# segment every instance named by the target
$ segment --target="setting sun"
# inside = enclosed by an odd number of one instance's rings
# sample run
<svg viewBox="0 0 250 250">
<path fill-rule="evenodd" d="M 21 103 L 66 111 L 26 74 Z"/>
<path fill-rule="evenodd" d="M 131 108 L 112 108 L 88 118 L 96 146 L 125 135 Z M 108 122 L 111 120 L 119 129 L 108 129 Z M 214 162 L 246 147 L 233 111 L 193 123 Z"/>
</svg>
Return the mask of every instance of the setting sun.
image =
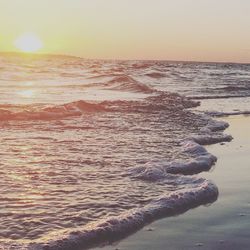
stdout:
<svg viewBox="0 0 250 250">
<path fill-rule="evenodd" d="M 20 51 L 25 52 L 35 52 L 42 48 L 43 47 L 43 43 L 42 42 L 39 38 L 39 37 L 34 34 L 30 33 L 26 33 L 17 38 L 14 42 L 14 44 Z"/>
</svg>

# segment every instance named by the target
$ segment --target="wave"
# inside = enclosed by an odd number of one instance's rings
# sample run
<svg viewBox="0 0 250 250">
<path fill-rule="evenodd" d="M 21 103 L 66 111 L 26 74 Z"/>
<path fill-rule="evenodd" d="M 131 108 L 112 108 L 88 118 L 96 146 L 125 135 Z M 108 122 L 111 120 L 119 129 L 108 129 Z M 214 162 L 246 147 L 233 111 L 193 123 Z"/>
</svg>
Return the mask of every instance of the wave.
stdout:
<svg viewBox="0 0 250 250">
<path fill-rule="evenodd" d="M 36 104 L 30 105 L 14 105 L 8 104 L 4 105 L 0 105 L 0 121 L 17 120 L 56 120 L 80 116 L 85 113 L 108 112 L 122 112 L 149 113 L 153 112 L 162 111 L 177 112 L 188 108 L 195 107 L 199 105 L 199 103 L 174 93 L 164 92 L 157 91 L 157 94 L 147 97 L 141 100 L 130 101 L 128 100 L 103 101 L 98 103 L 87 102 L 82 100 L 60 105 L 40 105 Z"/>
<path fill-rule="evenodd" d="M 10 108 L 11 109 L 0 109 L 0 121 L 17 120 L 47 120 L 62 119 L 75 116 L 80 116 L 84 113 L 89 112 L 97 112 L 104 111 L 105 107 L 101 103 L 99 104 L 91 103 L 80 100 L 81 101 L 72 102 L 67 104 L 61 105 L 57 105 L 45 107 L 39 107 L 41 108 L 29 106 L 18 106 L 19 111 L 14 111 Z"/>
<path fill-rule="evenodd" d="M 170 162 L 149 162 L 143 166 L 138 167 L 134 168 L 129 171 L 129 175 L 133 178 L 140 179 L 146 181 L 156 181 L 168 179 L 171 173 L 172 174 L 193 175 L 205 171 L 209 171 L 214 164 L 216 163 L 217 159 L 215 156 L 207 152 L 207 150 L 197 142 L 193 140 L 186 140 L 182 142 L 182 146 L 180 153 L 184 153 L 188 157 L 184 160 L 174 160 Z M 176 155 L 175 158 L 179 159 L 179 155 Z M 226 141 L 225 140 L 220 141 Z"/>
<path fill-rule="evenodd" d="M 131 113 L 131 112 L 136 113 L 151 113 L 163 111 L 169 112 L 170 114 L 174 114 L 174 112 L 181 112 L 185 109 L 196 107 L 200 105 L 200 103 L 175 93 L 157 91 L 155 94 L 145 98 L 143 100 L 133 101 L 125 101 L 121 100 L 115 101 L 105 101 L 101 103 L 110 111 L 122 112 Z"/>
<path fill-rule="evenodd" d="M 106 73 L 102 74 L 102 73 L 96 70 L 92 71 L 91 73 L 96 75 L 92 76 L 91 76 L 86 79 L 93 79 L 106 78 L 110 78 L 115 77 L 121 75 L 117 73 Z"/>
<path fill-rule="evenodd" d="M 146 75 L 152 78 L 153 78 L 157 79 L 166 77 L 166 74 L 165 73 L 155 72 L 150 72 L 152 73 L 147 73 Z"/>
<path fill-rule="evenodd" d="M 190 138 L 184 140 L 179 143 L 181 147 L 179 152 L 174 157 L 175 159 L 179 159 L 182 154 L 186 156 L 185 160 L 179 161 L 181 160 L 174 160 L 170 162 L 149 162 L 143 166 L 131 169 L 129 172 L 130 177 L 149 181 L 156 181 L 165 179 L 171 174 L 193 175 L 205 171 L 209 171 L 214 164 L 216 163 L 217 159 L 216 157 L 208 152 L 203 145 L 207 145 L 222 142 L 229 142 L 234 138 L 230 135 L 228 135 L 218 132 L 226 129 L 230 125 L 226 122 L 222 121 L 217 121 L 205 116 L 204 118 L 208 119 L 208 123 L 200 130 L 201 134 L 195 135 Z"/>
<path fill-rule="evenodd" d="M 129 172 L 132 178 L 138 179 L 151 182 L 162 181 L 168 184 L 173 184 L 173 176 L 177 174 L 186 175 L 191 175 L 210 170 L 217 160 L 218 158 L 207 152 L 183 161 L 178 160 L 167 163 L 168 162 L 153 163 L 149 162 L 143 166 L 132 169 Z"/>
<path fill-rule="evenodd" d="M 207 119 L 209 119 L 208 123 L 205 127 L 201 128 L 200 132 L 203 134 L 194 135 L 191 139 L 195 142 L 201 145 L 208 145 L 223 142 L 229 142 L 234 138 L 230 135 L 228 135 L 218 131 L 224 131 L 229 125 L 227 122 L 221 121 L 217 121 L 212 119 L 208 117 Z"/>
<path fill-rule="evenodd" d="M 202 146 L 200 144 L 193 140 L 188 140 L 184 142 L 183 143 L 182 148 L 182 152 L 189 154 L 191 158 L 185 161 L 176 161 L 172 162 L 169 166 L 166 167 L 166 171 L 170 173 L 177 174 L 182 174 L 186 175 L 195 174 L 205 171 L 209 171 L 213 165 L 214 165 L 217 160 L 217 158 L 213 155 L 207 152 L 207 150 Z"/>
<path fill-rule="evenodd" d="M 142 61 L 134 63 L 132 65 L 133 70 L 134 69 L 145 69 L 150 67 L 154 65 L 154 63 L 152 62 L 145 62 Z"/>
<path fill-rule="evenodd" d="M 140 93 L 149 94 L 156 92 L 158 91 L 136 80 L 132 77 L 124 74 L 113 73 L 111 74 L 104 74 L 96 76 L 95 76 L 88 78 L 92 80 L 97 78 L 98 82 L 96 83 L 91 83 L 83 85 L 86 87 L 96 87 L 102 89 L 114 90 L 119 91 L 123 91 Z M 105 82 L 101 82 L 101 80 L 103 81 Z"/>
<path fill-rule="evenodd" d="M 106 89 L 116 90 L 125 91 L 137 92 L 142 93 L 149 94 L 157 91 L 153 89 L 148 86 L 137 81 L 133 78 L 129 76 L 125 75 L 120 75 L 115 77 L 106 83 L 102 84 L 102 86 Z"/>
<path fill-rule="evenodd" d="M 218 188 L 211 182 L 201 178 L 189 178 L 190 184 L 186 184 L 186 180 L 182 183 L 186 185 L 186 188 L 173 192 L 164 194 L 151 202 L 144 207 L 131 210 L 119 216 L 106 219 L 100 222 L 90 224 L 84 227 L 71 232 L 65 231 L 61 231 L 54 234 L 47 235 L 43 240 L 43 243 L 34 243 L 29 245 L 28 249 L 44 249 L 48 250 L 61 249 L 67 250 L 68 249 L 84 249 L 108 242 L 110 243 L 123 238 L 137 231 L 157 219 L 158 219 L 183 213 L 188 210 L 195 207 L 213 202 L 218 198 Z"/>
</svg>

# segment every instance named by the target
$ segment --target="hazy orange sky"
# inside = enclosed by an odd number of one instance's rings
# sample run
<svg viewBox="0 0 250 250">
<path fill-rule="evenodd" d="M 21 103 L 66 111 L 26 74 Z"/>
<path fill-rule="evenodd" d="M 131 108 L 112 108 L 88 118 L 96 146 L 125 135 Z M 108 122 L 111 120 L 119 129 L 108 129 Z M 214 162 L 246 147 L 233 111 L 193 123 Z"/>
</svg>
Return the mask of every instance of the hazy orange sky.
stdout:
<svg viewBox="0 0 250 250">
<path fill-rule="evenodd" d="M 90 58 L 135 59 L 161 59 L 184 60 L 219 61 L 250 62 L 250 0 L 0 0 L 0 51 L 18 51 L 14 45 L 15 39 L 24 33 L 31 32 L 37 35 L 42 41 L 45 47 L 39 52 L 62 54 L 70 54 Z"/>
</svg>

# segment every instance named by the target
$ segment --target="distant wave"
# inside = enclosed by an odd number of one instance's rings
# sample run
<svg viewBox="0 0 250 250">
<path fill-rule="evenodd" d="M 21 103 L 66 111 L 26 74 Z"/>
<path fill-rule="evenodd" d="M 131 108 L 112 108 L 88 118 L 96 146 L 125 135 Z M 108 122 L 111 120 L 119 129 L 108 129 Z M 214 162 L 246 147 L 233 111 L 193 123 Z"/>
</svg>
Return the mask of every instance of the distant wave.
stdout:
<svg viewBox="0 0 250 250">
<path fill-rule="evenodd" d="M 157 78 L 162 78 L 166 77 L 166 74 L 165 73 L 157 72 L 150 72 L 152 73 L 147 73 L 146 75 L 152 78 L 159 79 Z"/>
<path fill-rule="evenodd" d="M 157 91 L 153 89 L 148 86 L 137 81 L 131 77 L 126 75 L 119 75 L 108 81 L 107 83 L 103 83 L 102 85 L 105 89 L 118 90 L 123 91 L 127 91 L 143 93 L 149 94 Z"/>
<path fill-rule="evenodd" d="M 87 84 L 84 86 L 91 87 L 96 87 L 101 89 L 105 89 L 119 91 L 123 91 L 141 93 L 150 94 L 158 91 L 136 80 L 132 77 L 128 75 L 122 74 L 113 73 L 111 74 L 103 74 L 91 77 L 89 79 L 93 80 L 94 79 L 98 79 L 98 83 L 93 83 Z"/>
<path fill-rule="evenodd" d="M 149 112 L 163 110 L 179 110 L 185 108 L 190 108 L 199 105 L 199 103 L 190 100 L 177 94 L 165 92 L 157 92 L 158 94 L 144 99 L 140 101 L 106 101 L 95 103 L 88 102 L 81 100 L 61 105 L 19 105 L 0 105 L 0 121 L 17 120 L 49 120 L 64 119 L 70 117 L 80 116 L 87 112 L 114 112 L 112 111 L 121 112 Z"/>
<path fill-rule="evenodd" d="M 96 74 L 96 75 L 88 77 L 88 79 L 92 79 L 105 78 L 111 78 L 121 75 L 117 73 L 104 73 L 106 74 L 96 71 L 98 70 L 95 70 L 90 73 L 94 74 L 92 73 Z"/>
<path fill-rule="evenodd" d="M 132 64 L 132 68 L 135 69 L 145 69 L 150 67 L 155 64 L 152 62 L 146 62 L 140 61 L 142 62 L 137 62 Z"/>
</svg>

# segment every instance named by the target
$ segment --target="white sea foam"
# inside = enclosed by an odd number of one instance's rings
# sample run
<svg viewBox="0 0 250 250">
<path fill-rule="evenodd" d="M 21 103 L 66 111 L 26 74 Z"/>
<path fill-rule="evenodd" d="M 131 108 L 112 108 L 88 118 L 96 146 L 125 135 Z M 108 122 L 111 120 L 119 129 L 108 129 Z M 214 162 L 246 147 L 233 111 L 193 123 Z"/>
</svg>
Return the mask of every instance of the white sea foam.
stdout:
<svg viewBox="0 0 250 250">
<path fill-rule="evenodd" d="M 230 116 L 233 115 L 250 115 L 250 110 L 247 110 L 243 111 L 232 111 L 228 112 L 212 111 L 207 111 L 206 113 L 211 116 L 216 117 Z"/>
<path fill-rule="evenodd" d="M 221 121 L 217 121 L 212 119 L 208 117 L 208 124 L 200 129 L 201 134 L 196 135 L 192 136 L 192 138 L 191 139 L 199 144 L 204 145 L 215 144 L 213 143 L 228 142 L 230 141 L 234 138 L 230 135 L 228 135 L 218 131 L 224 131 L 229 125 L 227 122 Z"/>
<path fill-rule="evenodd" d="M 210 154 L 206 154 L 206 155 L 199 156 L 191 160 L 189 160 L 185 162 L 178 162 L 178 161 L 171 163 L 169 167 L 167 168 L 167 172 L 177 174 L 177 173 L 184 174 L 194 174 L 210 170 L 210 169 L 215 163 L 217 159 L 216 157 Z"/>
<path fill-rule="evenodd" d="M 181 152 L 187 154 L 189 157 L 185 160 L 178 160 L 178 156 L 176 156 L 177 160 L 169 162 L 149 162 L 143 166 L 131 169 L 129 173 L 132 177 L 148 181 L 171 180 L 171 174 L 178 174 L 189 175 L 199 173 L 203 171 L 207 171 L 214 165 L 217 160 L 215 156 L 207 152 L 207 151 L 204 147 L 192 140 L 186 140 L 182 142 Z"/>
<path fill-rule="evenodd" d="M 217 199 L 218 193 L 218 189 L 212 182 L 202 179 L 193 180 L 193 184 L 187 187 L 169 194 L 164 194 L 151 202 L 144 207 L 131 210 L 119 216 L 107 219 L 100 222 L 94 223 L 70 232 L 64 231 L 59 231 L 55 234 L 47 235 L 43 242 L 44 243 L 38 243 L 30 244 L 28 248 L 36 250 L 42 249 L 45 250 L 67 250 L 74 249 L 74 250 L 86 248 L 106 242 L 112 242 L 122 238 L 140 229 L 146 225 L 157 219 L 182 213 L 194 207 L 212 202 Z"/>
<path fill-rule="evenodd" d="M 204 128 L 206 128 L 213 132 L 217 131 L 224 130 L 227 128 L 228 128 L 229 124 L 227 122 L 214 120 L 213 119 L 209 119 L 209 121 L 206 127 Z"/>
<path fill-rule="evenodd" d="M 208 145 L 223 142 L 229 142 L 234 138 L 230 135 L 220 133 L 216 133 L 216 134 L 209 135 L 211 134 L 203 135 L 193 136 L 192 139 L 196 142 L 202 145 Z"/>
<path fill-rule="evenodd" d="M 183 152 L 190 155 L 191 158 L 186 160 L 187 161 L 178 161 L 178 160 L 171 163 L 167 169 L 168 172 L 171 173 L 191 174 L 195 174 L 203 171 L 207 171 L 214 165 L 217 160 L 217 158 L 211 154 L 207 152 L 207 150 L 202 146 L 194 141 L 190 140 L 188 140 L 183 142 L 182 151 Z"/>
</svg>

